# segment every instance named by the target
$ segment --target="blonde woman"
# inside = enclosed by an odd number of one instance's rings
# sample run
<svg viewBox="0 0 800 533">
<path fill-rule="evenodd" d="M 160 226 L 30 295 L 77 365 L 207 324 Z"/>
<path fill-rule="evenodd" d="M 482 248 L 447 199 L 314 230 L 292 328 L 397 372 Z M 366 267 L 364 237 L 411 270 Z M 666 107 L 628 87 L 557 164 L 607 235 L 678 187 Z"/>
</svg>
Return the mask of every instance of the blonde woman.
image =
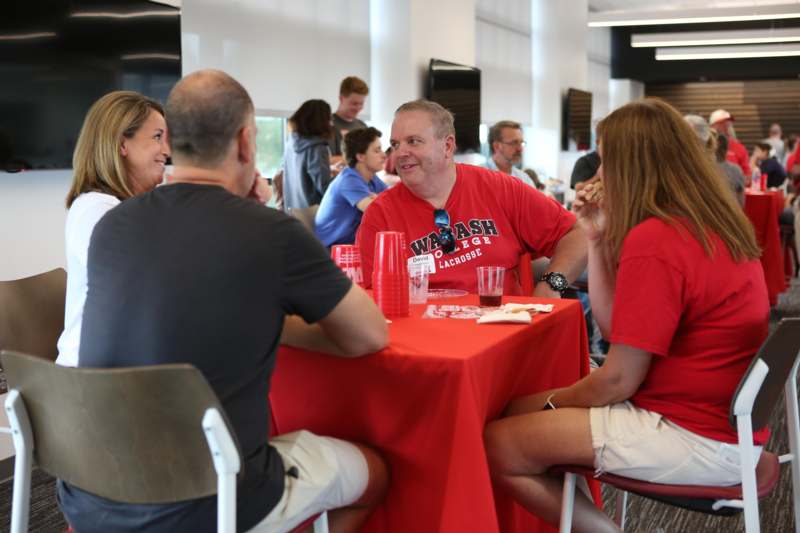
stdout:
<svg viewBox="0 0 800 533">
<path fill-rule="evenodd" d="M 655 98 L 627 104 L 610 115 L 598 127 L 603 195 L 596 195 L 599 181 L 580 186 L 574 210 L 589 240 L 589 283 L 594 317 L 611 346 L 605 365 L 570 386 L 546 391 L 514 401 L 505 412 L 508 417 L 491 423 L 486 430 L 487 453 L 494 478 L 528 509 L 552 523 L 559 521 L 562 478 L 546 475 L 549 467 L 556 464 L 592 465 L 596 470 L 661 483 L 733 485 L 740 481 L 737 434 L 728 423 L 728 409 L 736 387 L 768 331 L 769 302 L 753 230 L 691 128 L 674 108 Z M 583 495 L 576 496 L 575 531 L 618 531 L 615 525 Z M 755 444 L 763 444 L 768 436 L 766 428 L 757 428 Z"/>
<path fill-rule="evenodd" d="M 77 367 L 83 309 L 87 290 L 87 256 L 91 235 L 95 225 L 105 213 L 125 199 L 152 189 L 161 182 L 165 165 L 170 153 L 166 140 L 166 125 L 163 108 L 159 103 L 135 92 L 127 91 L 115 91 L 104 96 L 92 105 L 85 118 L 73 156 L 74 179 L 66 199 L 68 211 L 65 230 L 65 244 L 68 274 L 65 313 L 65 328 L 58 341 L 58 364 Z"/>
</svg>

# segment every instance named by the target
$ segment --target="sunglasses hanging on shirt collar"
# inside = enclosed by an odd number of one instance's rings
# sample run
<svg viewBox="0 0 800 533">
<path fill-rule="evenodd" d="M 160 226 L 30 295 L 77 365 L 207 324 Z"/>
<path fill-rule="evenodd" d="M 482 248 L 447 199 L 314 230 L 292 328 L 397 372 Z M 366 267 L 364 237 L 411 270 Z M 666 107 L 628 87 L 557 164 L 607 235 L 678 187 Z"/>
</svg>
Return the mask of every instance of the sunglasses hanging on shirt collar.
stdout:
<svg viewBox="0 0 800 533">
<path fill-rule="evenodd" d="M 444 252 L 449 254 L 455 251 L 456 245 L 455 239 L 450 226 L 450 218 L 448 212 L 443 209 L 436 209 L 434 212 L 434 223 L 438 229 L 439 232 L 437 238 L 440 246 Z"/>
</svg>

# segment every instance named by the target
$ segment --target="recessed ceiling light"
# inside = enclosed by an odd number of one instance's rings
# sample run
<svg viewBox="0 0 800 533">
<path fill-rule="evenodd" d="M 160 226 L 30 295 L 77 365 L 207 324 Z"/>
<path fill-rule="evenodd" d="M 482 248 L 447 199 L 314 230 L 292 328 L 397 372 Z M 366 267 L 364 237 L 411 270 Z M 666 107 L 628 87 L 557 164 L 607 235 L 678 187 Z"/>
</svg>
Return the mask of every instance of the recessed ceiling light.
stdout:
<svg viewBox="0 0 800 533">
<path fill-rule="evenodd" d="M 4 35 L 0 34 L 0 41 L 10 41 L 27 40 L 44 39 L 56 37 L 58 35 L 54 32 L 32 32 L 34 33 L 14 34 L 6 34 Z"/>
<path fill-rule="evenodd" d="M 800 3 L 779 5 L 758 5 L 742 7 L 669 10 L 631 11 L 613 11 L 589 13 L 588 18 L 588 25 L 592 27 L 680 24 L 784 19 L 789 18 L 800 18 Z"/>
<path fill-rule="evenodd" d="M 697 46 L 768 43 L 795 42 L 800 41 L 800 28 L 781 28 L 777 29 L 764 29 L 724 31 L 690 32 L 637 34 L 631 35 L 631 46 L 635 48 L 648 47 Z"/>
<path fill-rule="evenodd" d="M 176 10 L 155 10 L 151 11 L 141 11 L 125 13 L 115 12 L 77 12 L 69 14 L 70 18 L 101 18 L 124 19 L 155 17 L 173 17 L 180 16 L 180 12 Z"/>
<path fill-rule="evenodd" d="M 155 59 L 162 60 L 179 61 L 181 56 L 176 54 L 154 53 L 140 53 L 138 54 L 130 54 L 122 55 L 121 58 L 123 60 L 146 60 Z"/>
<path fill-rule="evenodd" d="M 800 43 L 786 44 L 743 45 L 727 46 L 708 46 L 657 48 L 655 54 L 656 60 L 662 61 L 673 60 L 725 59 L 744 58 L 767 58 L 800 56 Z"/>
</svg>

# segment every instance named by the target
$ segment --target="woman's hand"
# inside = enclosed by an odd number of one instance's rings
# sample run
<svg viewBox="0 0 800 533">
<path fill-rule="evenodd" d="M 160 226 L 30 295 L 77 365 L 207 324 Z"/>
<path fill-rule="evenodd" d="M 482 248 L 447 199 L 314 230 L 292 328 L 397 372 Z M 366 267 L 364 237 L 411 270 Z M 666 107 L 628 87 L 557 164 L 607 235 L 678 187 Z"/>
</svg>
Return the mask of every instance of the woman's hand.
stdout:
<svg viewBox="0 0 800 533">
<path fill-rule="evenodd" d="M 513 416 L 541 411 L 544 409 L 548 398 L 557 394 L 560 389 L 550 389 L 538 393 L 516 399 L 511 401 L 502 414 L 503 417 Z"/>
<path fill-rule="evenodd" d="M 602 186 L 601 181 L 601 170 L 598 174 L 590 180 L 576 185 L 576 197 L 572 207 L 572 212 L 577 216 L 578 223 L 589 241 L 596 241 L 601 238 L 605 225 L 606 219 L 602 206 L 604 201 L 601 196 L 597 201 L 593 198 L 599 192 L 598 189 Z"/>
</svg>

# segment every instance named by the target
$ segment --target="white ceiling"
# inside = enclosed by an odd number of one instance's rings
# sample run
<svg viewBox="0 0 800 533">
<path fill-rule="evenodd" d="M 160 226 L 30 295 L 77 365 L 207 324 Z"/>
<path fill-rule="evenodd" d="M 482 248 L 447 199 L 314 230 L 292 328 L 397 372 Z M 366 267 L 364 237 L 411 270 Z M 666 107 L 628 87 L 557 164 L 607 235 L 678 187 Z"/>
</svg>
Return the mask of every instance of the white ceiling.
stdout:
<svg viewBox="0 0 800 533">
<path fill-rule="evenodd" d="M 590 12 L 615 11 L 672 10 L 690 9 L 723 8 L 753 6 L 760 6 L 788 4 L 799 4 L 800 0 L 674 0 L 667 3 L 661 0 L 588 0 Z"/>
</svg>

